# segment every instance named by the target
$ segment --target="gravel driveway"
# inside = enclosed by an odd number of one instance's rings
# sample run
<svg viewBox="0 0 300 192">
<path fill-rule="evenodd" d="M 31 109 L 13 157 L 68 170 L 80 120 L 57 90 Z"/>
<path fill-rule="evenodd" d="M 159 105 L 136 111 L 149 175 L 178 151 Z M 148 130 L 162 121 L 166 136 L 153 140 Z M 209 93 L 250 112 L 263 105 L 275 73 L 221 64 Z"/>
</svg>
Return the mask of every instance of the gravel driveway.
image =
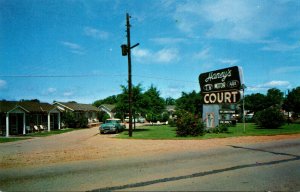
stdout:
<svg viewBox="0 0 300 192">
<path fill-rule="evenodd" d="M 38 137 L 27 140 L 23 140 L 15 142 L 5 143 L 0 143 L 0 168 L 9 168 L 25 166 L 39 166 L 47 164 L 64 163 L 75 161 L 92 160 L 119 159 L 123 157 L 141 157 L 147 155 L 158 155 L 162 153 L 200 150 L 198 149 L 208 150 L 212 148 L 217 148 L 221 146 L 246 143 L 250 143 L 265 142 L 273 140 L 277 140 L 293 138 L 300 138 L 300 134 L 288 135 L 266 136 L 253 136 L 230 138 L 199 140 L 148 140 L 126 139 L 117 139 L 113 137 L 116 135 L 99 135 L 98 128 L 94 128 L 79 130 L 62 134 L 45 137 Z"/>
</svg>

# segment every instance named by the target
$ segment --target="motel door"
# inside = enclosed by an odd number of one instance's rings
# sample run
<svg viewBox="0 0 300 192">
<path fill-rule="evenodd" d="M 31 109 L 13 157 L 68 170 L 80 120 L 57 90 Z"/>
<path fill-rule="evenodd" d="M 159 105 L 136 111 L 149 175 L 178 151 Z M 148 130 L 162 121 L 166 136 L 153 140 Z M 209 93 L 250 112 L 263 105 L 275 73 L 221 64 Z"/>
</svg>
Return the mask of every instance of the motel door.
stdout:
<svg viewBox="0 0 300 192">
<path fill-rule="evenodd" d="M 22 134 L 23 132 L 23 114 L 17 113 L 11 113 L 13 114 L 9 114 L 9 124 L 10 134 L 15 135 Z"/>
</svg>

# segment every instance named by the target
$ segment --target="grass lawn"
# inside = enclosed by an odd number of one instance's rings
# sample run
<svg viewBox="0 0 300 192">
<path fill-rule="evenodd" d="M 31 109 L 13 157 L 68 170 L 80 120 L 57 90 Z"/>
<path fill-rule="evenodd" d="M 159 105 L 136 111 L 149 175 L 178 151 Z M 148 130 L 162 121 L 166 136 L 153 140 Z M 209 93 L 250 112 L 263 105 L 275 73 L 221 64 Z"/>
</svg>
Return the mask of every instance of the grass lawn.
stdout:
<svg viewBox="0 0 300 192">
<path fill-rule="evenodd" d="M 22 140 L 28 139 L 30 138 L 11 138 L 1 137 L 0 139 L 0 143 L 11 142 Z"/>
<path fill-rule="evenodd" d="M 60 134 L 73 131 L 75 130 L 79 130 L 80 129 L 68 128 L 64 128 L 66 129 L 57 130 L 53 130 L 49 132 L 47 131 L 32 133 L 27 134 L 23 136 L 9 137 L 0 137 L 0 143 L 11 142 L 22 140 L 29 139 L 33 137 L 44 137 L 52 135 Z"/>
<path fill-rule="evenodd" d="M 229 127 L 228 133 L 218 133 L 220 134 L 212 133 L 207 133 L 203 136 L 193 137 L 176 137 L 176 128 L 168 125 L 154 126 L 148 126 L 140 127 L 134 131 L 133 130 L 133 135 L 132 139 L 188 139 L 199 139 L 222 138 L 228 137 L 247 136 L 271 135 L 289 134 L 300 133 L 300 124 L 295 124 L 285 125 L 280 128 L 276 129 L 268 129 L 260 128 L 252 123 L 246 123 L 246 130 L 244 133 L 244 127 L 242 123 L 238 123 L 235 127 Z M 117 136 L 117 138 L 129 138 L 127 130 Z"/>
<path fill-rule="evenodd" d="M 43 137 L 53 135 L 60 134 L 73 131 L 75 130 L 79 130 L 80 129 L 68 128 L 64 128 L 66 129 L 54 130 L 49 131 L 51 132 L 46 131 L 33 133 L 26 134 L 26 136 L 33 137 Z"/>
</svg>

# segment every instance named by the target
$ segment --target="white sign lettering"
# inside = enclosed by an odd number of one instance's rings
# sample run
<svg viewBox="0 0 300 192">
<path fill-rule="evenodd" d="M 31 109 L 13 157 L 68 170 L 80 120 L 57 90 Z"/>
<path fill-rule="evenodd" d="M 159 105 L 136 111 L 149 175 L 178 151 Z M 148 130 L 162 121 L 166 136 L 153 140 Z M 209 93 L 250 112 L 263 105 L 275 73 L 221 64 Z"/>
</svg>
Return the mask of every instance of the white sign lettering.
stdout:
<svg viewBox="0 0 300 192">
<path fill-rule="evenodd" d="M 224 92 L 218 92 L 206 93 L 204 96 L 204 103 L 207 104 L 224 103 L 236 103 L 239 99 L 240 96 L 238 91 L 226 91 Z"/>
<path fill-rule="evenodd" d="M 221 79 L 222 83 L 223 82 L 225 81 L 227 77 L 231 77 L 231 70 L 229 69 L 226 71 L 224 71 L 216 73 L 212 72 L 208 74 L 210 75 L 205 79 L 205 82 L 209 82 L 216 79 Z"/>
</svg>

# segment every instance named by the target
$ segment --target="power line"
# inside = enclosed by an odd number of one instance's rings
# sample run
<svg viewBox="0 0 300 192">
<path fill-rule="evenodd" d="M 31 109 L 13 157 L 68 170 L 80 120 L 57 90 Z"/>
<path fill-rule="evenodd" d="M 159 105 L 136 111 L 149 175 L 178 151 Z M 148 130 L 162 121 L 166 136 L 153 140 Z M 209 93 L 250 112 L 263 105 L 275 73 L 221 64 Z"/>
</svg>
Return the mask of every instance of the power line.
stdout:
<svg viewBox="0 0 300 192">
<path fill-rule="evenodd" d="M 193 81 L 182 80 L 169 78 L 165 77 L 157 77 L 151 76 L 137 75 L 132 75 L 136 77 L 146 78 L 159 80 L 174 81 L 188 83 L 195 83 L 199 84 L 199 82 Z"/>
<path fill-rule="evenodd" d="M 126 77 L 126 74 L 78 74 L 76 75 L 0 75 L 1 78 L 76 78 L 80 77 L 84 78 L 95 77 L 107 76 L 114 77 Z M 145 78 L 158 80 L 173 81 L 187 83 L 196 83 L 198 84 L 200 82 L 176 79 L 165 77 L 157 77 L 148 75 L 132 75 L 132 76 L 141 78 Z"/>
<path fill-rule="evenodd" d="M 110 75 L 106 74 L 79 74 L 77 75 L 0 75 L 0 77 L 9 78 L 63 78 L 67 77 L 65 78 L 82 77 L 91 77 L 108 76 L 126 76 L 122 74 L 108 74 Z"/>
</svg>

